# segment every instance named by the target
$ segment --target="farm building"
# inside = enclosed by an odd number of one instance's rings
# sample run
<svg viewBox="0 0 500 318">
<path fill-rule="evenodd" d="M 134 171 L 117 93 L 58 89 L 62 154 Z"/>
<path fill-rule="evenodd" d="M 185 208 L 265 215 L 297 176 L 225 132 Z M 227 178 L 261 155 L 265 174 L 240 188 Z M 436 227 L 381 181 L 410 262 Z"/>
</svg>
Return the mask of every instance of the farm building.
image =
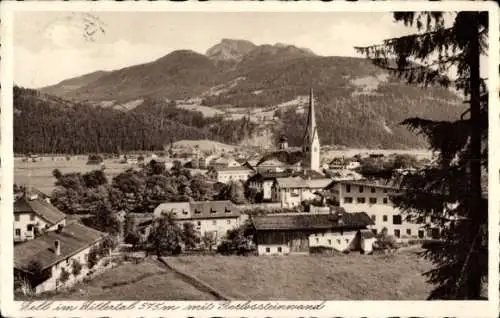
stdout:
<svg viewBox="0 0 500 318">
<path fill-rule="evenodd" d="M 38 293 L 69 286 L 84 277 L 89 271 L 87 264 L 88 260 L 87 258 L 91 248 L 100 244 L 107 234 L 85 226 L 77 222 L 74 222 L 58 230 L 47 232 L 37 238 L 15 246 L 14 249 L 14 274 L 21 281 L 27 282 L 22 288 Z M 78 263 L 82 266 L 80 272 L 75 275 L 74 267 L 73 263 Z M 60 279 L 64 276 L 63 272 L 71 274 L 65 279 Z M 38 273 L 32 273 L 35 269 Z"/>
<path fill-rule="evenodd" d="M 229 183 L 232 181 L 240 181 L 244 182 L 253 174 L 253 170 L 249 169 L 245 167 L 228 167 L 226 168 L 217 168 L 214 172 L 217 182 L 225 183 Z"/>
<path fill-rule="evenodd" d="M 51 231 L 55 230 L 60 226 L 64 226 L 66 223 L 66 215 L 51 204 L 49 198 L 39 191 L 33 188 L 21 193 L 14 203 L 14 242 L 20 242 L 33 239 L 35 238 L 35 233 L 40 233 L 43 231 Z"/>
<path fill-rule="evenodd" d="M 347 213 L 342 209 L 336 209 L 335 213 L 321 214 L 279 214 L 253 217 L 252 221 L 256 231 L 254 239 L 257 246 L 258 255 L 280 255 L 309 253 L 311 247 L 323 247 L 334 250 L 343 251 L 348 249 L 353 250 L 361 250 L 363 246 L 370 245 L 362 241 L 373 238 L 365 234 L 361 236 L 362 230 L 366 230 L 373 225 L 373 222 L 367 214 L 363 212 L 357 213 Z M 368 251 L 371 251 L 371 245 L 369 249 L 365 247 Z"/>
<path fill-rule="evenodd" d="M 246 215 L 242 215 L 239 208 L 230 201 L 197 201 L 193 202 L 169 202 L 160 204 L 154 211 L 154 218 L 162 217 L 162 214 L 171 213 L 181 227 L 183 223 L 189 222 L 193 223 L 195 230 L 202 236 L 209 235 L 218 241 L 226 235 L 227 231 L 237 227 L 244 221 Z"/>
</svg>

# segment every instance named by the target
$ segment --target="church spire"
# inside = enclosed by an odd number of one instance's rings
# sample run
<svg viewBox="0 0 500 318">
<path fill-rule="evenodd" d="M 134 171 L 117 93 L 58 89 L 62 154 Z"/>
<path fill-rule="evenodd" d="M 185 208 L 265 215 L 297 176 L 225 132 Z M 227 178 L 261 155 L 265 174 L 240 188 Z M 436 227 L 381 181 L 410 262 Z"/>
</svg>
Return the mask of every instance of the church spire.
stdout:
<svg viewBox="0 0 500 318">
<path fill-rule="evenodd" d="M 304 146 L 308 145 L 309 144 L 313 141 L 313 139 L 318 137 L 317 134 L 317 129 L 315 117 L 314 96 L 313 89 L 311 88 L 310 90 L 309 99 L 308 116 L 305 134 L 304 139 Z"/>
<path fill-rule="evenodd" d="M 304 137 L 303 146 L 303 150 L 306 155 L 306 167 L 312 170 L 319 171 L 320 157 L 320 148 L 318 132 L 316 124 L 315 114 L 314 99 L 313 88 L 310 89 L 309 103 L 308 116 L 306 129 Z"/>
<path fill-rule="evenodd" d="M 317 132 L 315 116 L 314 99 L 313 88 L 310 89 L 309 106 L 308 125 L 308 129 L 309 129 L 311 133 L 310 138 L 311 136 L 311 139 L 315 137 L 315 135 Z"/>
</svg>

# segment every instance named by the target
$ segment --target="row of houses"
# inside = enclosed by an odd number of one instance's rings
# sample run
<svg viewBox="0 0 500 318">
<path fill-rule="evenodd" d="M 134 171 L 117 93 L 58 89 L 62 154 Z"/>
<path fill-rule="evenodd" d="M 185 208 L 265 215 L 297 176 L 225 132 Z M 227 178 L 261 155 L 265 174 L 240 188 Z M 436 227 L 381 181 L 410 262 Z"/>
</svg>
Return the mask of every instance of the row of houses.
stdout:
<svg viewBox="0 0 500 318">
<path fill-rule="evenodd" d="M 108 235 L 104 233 L 88 227 L 76 221 L 72 221 L 63 213 L 50 203 L 49 197 L 34 189 L 29 189 L 18 195 L 14 203 L 14 277 L 23 284 L 16 286 L 26 292 L 38 293 L 52 290 L 71 285 L 87 276 L 91 269 L 88 265 L 88 256 L 92 248 L 99 246 Z M 63 273 L 71 273 L 63 280 Z M 79 271 L 73 270 L 78 262 Z"/>
</svg>

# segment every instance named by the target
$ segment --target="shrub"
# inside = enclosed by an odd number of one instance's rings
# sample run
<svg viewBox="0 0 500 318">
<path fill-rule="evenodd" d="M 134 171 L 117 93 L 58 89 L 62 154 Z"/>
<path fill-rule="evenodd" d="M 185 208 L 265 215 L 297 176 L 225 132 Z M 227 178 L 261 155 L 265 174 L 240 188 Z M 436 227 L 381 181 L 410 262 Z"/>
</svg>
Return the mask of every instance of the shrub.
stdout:
<svg viewBox="0 0 500 318">
<path fill-rule="evenodd" d="M 87 260 L 88 268 L 91 269 L 98 263 L 99 254 L 98 252 L 98 248 L 95 247 L 95 246 L 90 249 Z"/>
<path fill-rule="evenodd" d="M 75 258 L 72 263 L 72 273 L 74 276 L 78 276 L 81 272 L 82 267 L 81 263 L 77 260 Z"/>
<path fill-rule="evenodd" d="M 131 244 L 134 248 L 140 241 L 140 237 L 138 233 L 136 232 L 129 232 L 125 237 L 124 241 L 126 242 L 124 243 Z"/>
<path fill-rule="evenodd" d="M 70 273 L 64 268 L 62 268 L 61 271 L 59 279 L 63 285 L 67 280 L 68 282 L 69 276 L 70 278 Z"/>
</svg>

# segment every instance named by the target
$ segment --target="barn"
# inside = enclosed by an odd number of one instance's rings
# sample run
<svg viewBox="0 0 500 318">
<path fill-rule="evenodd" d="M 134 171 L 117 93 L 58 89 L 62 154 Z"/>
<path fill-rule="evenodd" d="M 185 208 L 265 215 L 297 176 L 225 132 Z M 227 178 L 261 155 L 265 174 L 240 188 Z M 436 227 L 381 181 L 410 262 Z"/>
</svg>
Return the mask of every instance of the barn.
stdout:
<svg viewBox="0 0 500 318">
<path fill-rule="evenodd" d="M 361 230 L 365 230 L 370 228 L 374 224 L 370 217 L 364 212 L 354 213 L 347 213 L 342 209 L 338 209 L 335 213 L 319 214 L 298 213 L 288 214 L 278 214 L 259 216 L 253 216 L 252 221 L 255 228 L 255 234 L 254 238 L 257 246 L 258 255 L 274 255 L 305 254 L 309 253 L 311 248 L 316 247 L 323 247 L 334 250 L 342 251 L 347 250 L 361 250 L 364 245 L 362 241 L 365 235 L 361 235 Z"/>
</svg>

